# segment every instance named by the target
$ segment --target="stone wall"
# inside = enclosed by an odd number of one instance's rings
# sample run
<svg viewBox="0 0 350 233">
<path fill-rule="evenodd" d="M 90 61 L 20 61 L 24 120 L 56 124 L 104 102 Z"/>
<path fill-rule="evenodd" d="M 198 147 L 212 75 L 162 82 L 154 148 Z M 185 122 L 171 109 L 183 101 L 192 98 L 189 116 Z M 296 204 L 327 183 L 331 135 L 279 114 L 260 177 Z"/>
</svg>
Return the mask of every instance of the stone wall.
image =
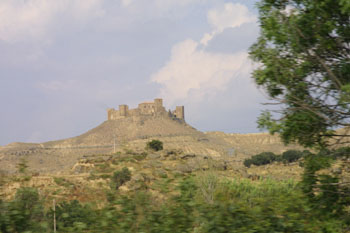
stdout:
<svg viewBox="0 0 350 233">
<path fill-rule="evenodd" d="M 184 106 L 176 106 L 175 115 L 176 118 L 183 119 L 184 121 Z"/>
<path fill-rule="evenodd" d="M 128 105 L 119 105 L 119 109 L 118 110 L 111 108 L 107 110 L 108 120 L 115 120 L 124 118 L 128 117 L 143 116 L 158 116 L 162 115 L 164 116 L 168 116 L 168 114 L 166 110 L 163 106 L 163 100 L 159 98 L 157 98 L 152 102 L 148 102 L 140 103 L 137 108 L 133 109 L 129 109 Z M 175 110 L 171 112 L 171 117 L 175 117 L 180 119 L 184 119 L 184 106 L 177 106 Z"/>
</svg>

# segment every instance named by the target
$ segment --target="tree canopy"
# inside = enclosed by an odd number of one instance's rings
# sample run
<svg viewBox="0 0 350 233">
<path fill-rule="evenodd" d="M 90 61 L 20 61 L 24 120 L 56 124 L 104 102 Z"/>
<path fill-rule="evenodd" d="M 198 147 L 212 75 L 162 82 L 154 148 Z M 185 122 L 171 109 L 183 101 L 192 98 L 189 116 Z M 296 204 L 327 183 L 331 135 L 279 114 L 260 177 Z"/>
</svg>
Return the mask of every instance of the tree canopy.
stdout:
<svg viewBox="0 0 350 233">
<path fill-rule="evenodd" d="M 258 68 L 253 73 L 253 77 L 258 86 L 262 87 L 275 104 L 280 104 L 279 114 L 275 115 L 267 111 L 262 114 L 258 121 L 259 127 L 268 129 L 272 133 L 279 133 L 285 143 L 297 142 L 305 146 L 326 145 L 328 138 L 338 138 L 350 135 L 349 131 L 344 131 L 340 134 L 334 130 L 338 128 L 345 128 L 350 126 L 350 0 L 263 0 L 258 3 L 260 28 L 260 35 L 256 43 L 251 46 L 250 55 L 258 64 Z"/>
</svg>

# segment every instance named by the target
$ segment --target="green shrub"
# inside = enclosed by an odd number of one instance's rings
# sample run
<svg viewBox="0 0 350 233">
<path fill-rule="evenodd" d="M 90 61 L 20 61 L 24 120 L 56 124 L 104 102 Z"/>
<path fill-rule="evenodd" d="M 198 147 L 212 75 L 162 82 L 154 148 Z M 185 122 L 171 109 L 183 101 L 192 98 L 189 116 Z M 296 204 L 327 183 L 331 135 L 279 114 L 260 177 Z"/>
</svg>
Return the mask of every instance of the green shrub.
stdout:
<svg viewBox="0 0 350 233">
<path fill-rule="evenodd" d="M 29 162 L 26 159 L 22 158 L 21 158 L 19 163 L 18 163 L 16 167 L 17 167 L 19 173 L 22 174 L 26 174 L 28 172 L 27 169 L 29 167 L 27 163 Z"/>
<path fill-rule="evenodd" d="M 69 187 L 73 185 L 72 183 L 61 177 L 54 177 L 54 181 L 57 185 L 67 187 Z"/>
<path fill-rule="evenodd" d="M 274 153 L 270 152 L 263 152 L 259 154 L 253 156 L 249 159 L 245 159 L 243 163 L 245 167 L 250 167 L 251 165 L 255 165 L 257 166 L 269 164 L 275 161 L 280 162 L 289 163 L 294 162 L 305 156 L 309 155 L 311 152 L 307 150 L 301 151 L 303 152 L 296 150 L 287 150 L 289 151 L 285 151 L 282 155 L 275 155 Z M 323 151 L 322 153 L 330 154 L 329 153 L 331 152 L 327 151 Z"/>
<path fill-rule="evenodd" d="M 162 142 L 158 140 L 153 140 L 147 143 L 147 148 L 151 149 L 156 151 L 163 150 L 163 142 Z"/>
<path fill-rule="evenodd" d="M 143 152 L 139 154 L 135 154 L 133 158 L 137 160 L 138 161 L 144 160 L 147 156 L 147 153 L 145 152 Z"/>
<path fill-rule="evenodd" d="M 111 186 L 117 189 L 131 179 L 131 173 L 128 168 L 124 167 L 121 171 L 115 171 L 112 177 L 112 182 Z"/>
<path fill-rule="evenodd" d="M 264 165 L 271 163 L 274 161 L 276 161 L 277 157 L 274 153 L 270 152 L 263 152 L 259 154 L 253 156 L 249 159 L 244 160 L 244 164 L 246 167 L 250 167 L 252 164 L 257 166 Z"/>
<path fill-rule="evenodd" d="M 282 159 L 283 162 L 288 163 L 294 162 L 298 160 L 303 157 L 303 152 L 296 150 L 289 150 L 287 151 L 286 151 L 281 155 Z"/>
<path fill-rule="evenodd" d="M 109 174 L 103 174 L 99 175 L 99 178 L 106 179 L 112 178 L 111 177 L 111 175 Z"/>
<path fill-rule="evenodd" d="M 244 165 L 245 166 L 249 168 L 252 164 L 252 159 L 245 159 L 243 163 Z"/>
<path fill-rule="evenodd" d="M 134 155 L 135 153 L 133 150 L 129 149 L 125 149 L 125 153 L 128 155 Z"/>
</svg>

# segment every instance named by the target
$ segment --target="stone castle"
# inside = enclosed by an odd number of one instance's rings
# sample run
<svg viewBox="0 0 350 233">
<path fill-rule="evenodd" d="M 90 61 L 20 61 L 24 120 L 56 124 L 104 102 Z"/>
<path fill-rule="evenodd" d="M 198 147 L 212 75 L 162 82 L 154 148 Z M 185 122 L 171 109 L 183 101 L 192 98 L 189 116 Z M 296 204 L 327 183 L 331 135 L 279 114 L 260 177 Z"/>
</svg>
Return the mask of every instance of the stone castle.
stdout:
<svg viewBox="0 0 350 233">
<path fill-rule="evenodd" d="M 184 120 L 184 106 L 176 106 L 176 109 L 172 111 L 171 110 L 167 111 L 166 110 L 163 106 L 163 100 L 159 98 L 155 99 L 154 98 L 154 102 L 146 102 L 138 104 L 138 107 L 134 109 L 129 109 L 128 105 L 119 105 L 119 110 L 116 110 L 112 108 L 108 109 L 107 112 L 108 116 L 108 120 L 115 120 L 129 117 L 146 116 L 167 116 L 176 118 L 182 120 Z"/>
</svg>

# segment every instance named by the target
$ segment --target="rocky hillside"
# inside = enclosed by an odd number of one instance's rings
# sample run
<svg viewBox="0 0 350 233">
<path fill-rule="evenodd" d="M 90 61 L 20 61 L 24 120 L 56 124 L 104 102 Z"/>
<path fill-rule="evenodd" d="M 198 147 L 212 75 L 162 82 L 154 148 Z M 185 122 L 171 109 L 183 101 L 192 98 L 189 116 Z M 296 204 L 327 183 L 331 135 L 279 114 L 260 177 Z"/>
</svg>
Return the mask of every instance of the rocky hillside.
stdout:
<svg viewBox="0 0 350 233">
<path fill-rule="evenodd" d="M 220 132 L 212 132 L 204 133 L 199 131 L 182 121 L 168 117 L 140 117 L 136 118 L 128 118 L 104 122 L 95 128 L 79 136 L 62 140 L 46 142 L 37 144 L 33 143 L 13 143 L 0 148 L 0 171 L 8 173 L 12 173 L 17 170 L 16 165 L 23 159 L 27 160 L 30 168 L 34 171 L 41 173 L 69 173 L 71 169 L 79 160 L 88 156 L 102 154 L 108 155 L 118 153 L 133 152 L 138 153 L 144 150 L 146 143 L 152 139 L 158 139 L 163 141 L 165 150 L 180 150 L 184 155 L 209 156 L 214 158 L 227 157 L 237 166 L 241 166 L 243 159 L 260 152 L 265 151 L 271 151 L 276 153 L 280 153 L 288 149 L 297 148 L 296 146 L 292 146 L 286 147 L 282 144 L 277 136 L 272 136 L 264 133 L 260 134 L 227 134 Z"/>
</svg>

